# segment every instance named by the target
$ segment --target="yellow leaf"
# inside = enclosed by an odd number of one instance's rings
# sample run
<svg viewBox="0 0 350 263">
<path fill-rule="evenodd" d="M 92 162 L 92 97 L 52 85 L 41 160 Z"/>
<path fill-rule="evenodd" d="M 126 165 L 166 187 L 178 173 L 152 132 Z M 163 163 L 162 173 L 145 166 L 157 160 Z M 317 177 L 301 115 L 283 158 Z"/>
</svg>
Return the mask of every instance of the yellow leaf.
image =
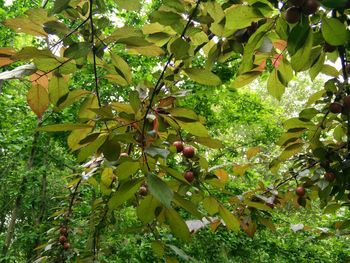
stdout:
<svg viewBox="0 0 350 263">
<path fill-rule="evenodd" d="M 221 169 L 217 169 L 219 170 L 215 170 L 214 173 L 219 179 L 222 182 L 227 182 L 228 178 L 228 174 L 225 170 Z"/>
<path fill-rule="evenodd" d="M 248 161 L 249 160 L 258 154 L 260 151 L 261 150 L 260 147 L 251 147 L 253 148 L 249 148 L 247 151 L 247 155 L 246 153 L 247 156 Z"/>
<path fill-rule="evenodd" d="M 237 175 L 243 176 L 248 169 L 249 169 L 251 165 L 249 164 L 246 164 L 242 165 L 235 165 L 233 168 L 233 173 L 235 174 L 239 174 Z"/>
<path fill-rule="evenodd" d="M 27 101 L 30 107 L 36 115 L 40 118 L 41 118 L 42 114 L 47 110 L 49 103 L 49 95 L 47 89 L 39 85 L 33 85 L 29 90 L 27 96 Z"/>
</svg>

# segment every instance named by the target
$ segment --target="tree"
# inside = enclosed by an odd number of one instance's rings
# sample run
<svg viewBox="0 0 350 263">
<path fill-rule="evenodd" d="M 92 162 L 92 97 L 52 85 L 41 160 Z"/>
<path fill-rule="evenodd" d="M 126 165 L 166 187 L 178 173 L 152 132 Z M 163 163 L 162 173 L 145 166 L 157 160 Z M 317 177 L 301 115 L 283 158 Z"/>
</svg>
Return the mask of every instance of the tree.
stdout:
<svg viewBox="0 0 350 263">
<path fill-rule="evenodd" d="M 199 219 L 211 216 L 211 226 L 215 228 L 224 223 L 227 228 L 236 231 L 241 228 L 249 235 L 254 235 L 258 221 L 263 224 L 276 205 L 284 205 L 291 201 L 307 207 L 319 196 L 322 206 L 335 210 L 348 204 L 349 179 L 350 119 L 347 55 L 348 49 L 347 9 L 349 1 L 307 1 L 300 6 L 298 1 L 283 2 L 262 0 L 236 1 L 195 1 L 187 0 L 165 1 L 143 8 L 139 1 L 92 1 L 44 1 L 43 8 L 30 9 L 23 16 L 5 20 L 4 25 L 16 31 L 34 36 L 37 44 L 17 50 L 10 48 L 0 48 L 0 66 L 24 62 L 29 63 L 1 73 L 0 80 L 21 79 L 31 84 L 27 96 L 29 105 L 41 123 L 48 118 L 53 124 L 37 128 L 43 132 L 71 131 L 67 142 L 70 149 L 77 152 L 77 163 L 85 163 L 83 175 L 77 175 L 69 184 L 71 191 L 66 208 L 57 212 L 55 216 L 67 233 L 62 234 L 60 252 L 52 255 L 62 259 L 75 256 L 70 239 L 73 228 L 71 224 L 75 206 L 84 203 L 78 198 L 82 187 L 90 187 L 92 204 L 89 233 L 89 245 L 83 255 L 97 260 L 101 252 L 100 239 L 109 224 L 113 224 L 114 212 L 126 206 L 135 207 L 140 222 L 157 237 L 158 226 L 167 225 L 175 236 L 181 240 L 188 241 L 191 235 L 182 215 L 184 211 Z M 296 73 L 307 71 L 313 80 L 321 73 L 334 77 L 324 83 L 324 89 L 309 97 L 309 106 L 301 111 L 298 118 L 292 118 L 284 123 L 285 132 L 278 143 L 282 149 L 281 154 L 270 163 L 272 173 L 283 172 L 283 178 L 272 187 L 263 185 L 245 193 L 239 198 L 232 192 L 224 190 L 229 176 L 224 167 L 210 167 L 207 159 L 209 148 L 222 148 L 223 144 L 209 135 L 204 118 L 191 109 L 179 106 L 186 93 L 186 86 L 192 81 L 205 86 L 226 86 L 234 90 L 248 84 L 262 74 L 268 74 L 267 89 L 274 98 L 281 99 L 288 84 Z M 69 123 L 57 123 L 49 115 L 64 110 L 73 104 L 78 106 L 76 120 Z M 127 24 L 112 31 L 110 7 L 115 7 L 120 17 L 124 17 Z M 142 8 L 150 12 L 147 23 L 143 25 L 134 19 L 136 14 L 125 11 L 137 11 Z M 142 72 L 144 56 L 148 59 L 149 70 L 153 72 L 158 61 L 163 67 L 154 74 Z M 174 141 L 182 141 L 190 152 L 180 153 L 172 145 Z M 251 164 L 234 166 L 234 173 L 244 174 Z M 328 62 L 341 60 L 342 76 Z M 298 196 L 294 194 L 295 187 L 303 185 L 306 195 Z M 259 153 L 258 147 L 247 150 L 248 160 Z M 222 64 L 226 66 L 229 74 L 219 77 L 218 70 Z M 335 173 L 335 179 L 331 182 L 322 177 L 327 172 Z M 186 180 L 183 175 L 185 171 L 192 171 L 195 180 Z M 59 233 L 55 231 L 55 239 L 45 247 L 58 245 Z M 164 245 L 156 242 L 155 249 L 161 257 Z M 216 191 L 227 196 L 229 203 L 216 197 Z M 279 190 L 284 186 L 291 186 L 295 179 L 298 183 L 291 189 Z M 234 68 L 239 59 L 238 75 L 233 77 Z M 337 103 L 339 111 L 332 110 L 332 103 Z M 77 82 L 83 84 L 78 88 L 69 84 Z M 338 224 L 339 228 L 347 224 L 346 220 Z M 16 214 L 11 220 L 16 223 Z M 20 186 L 27 185 L 25 179 Z M 111 96 L 113 90 L 117 96 Z"/>
</svg>

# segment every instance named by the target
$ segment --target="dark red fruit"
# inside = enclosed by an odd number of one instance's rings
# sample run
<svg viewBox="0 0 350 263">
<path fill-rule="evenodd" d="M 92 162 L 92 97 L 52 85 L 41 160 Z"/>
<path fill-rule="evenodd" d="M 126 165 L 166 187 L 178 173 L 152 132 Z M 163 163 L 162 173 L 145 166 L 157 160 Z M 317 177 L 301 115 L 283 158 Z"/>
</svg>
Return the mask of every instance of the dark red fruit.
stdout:
<svg viewBox="0 0 350 263">
<path fill-rule="evenodd" d="M 303 12 L 308 15 L 315 14 L 318 9 L 320 5 L 318 1 L 316 0 L 306 0 L 305 3 L 304 2 L 302 9 L 303 7 Z"/>
<path fill-rule="evenodd" d="M 128 157 L 129 156 L 128 153 L 123 152 L 123 153 L 120 154 L 120 157 Z"/>
<path fill-rule="evenodd" d="M 182 141 L 176 141 L 172 143 L 174 144 L 173 145 L 176 149 L 178 153 L 183 151 L 184 148 L 183 143 Z"/>
<path fill-rule="evenodd" d="M 336 175 L 332 172 L 328 172 L 326 173 L 325 173 L 324 177 L 326 181 L 331 182 L 332 182 L 336 179 Z"/>
<path fill-rule="evenodd" d="M 291 7 L 287 9 L 285 17 L 287 22 L 291 24 L 293 24 L 299 22 L 301 17 L 301 13 L 299 8 L 295 7 Z"/>
<path fill-rule="evenodd" d="M 63 246 L 64 250 L 69 250 L 70 248 L 70 243 L 68 242 L 64 243 Z"/>
<path fill-rule="evenodd" d="M 350 111 L 350 96 L 345 96 L 343 99 L 343 107 L 345 111 L 345 112 L 349 113 Z"/>
<path fill-rule="evenodd" d="M 66 236 L 67 236 L 68 230 L 67 232 L 67 228 L 62 226 L 59 231 L 60 231 L 60 234 Z"/>
<path fill-rule="evenodd" d="M 305 194 L 305 188 L 301 186 L 297 187 L 295 191 L 298 196 L 303 197 Z"/>
<path fill-rule="evenodd" d="M 186 158 L 190 158 L 194 157 L 195 153 L 195 151 L 194 147 L 190 146 L 185 146 L 183 149 L 183 154 Z"/>
<path fill-rule="evenodd" d="M 142 185 L 139 189 L 139 194 L 142 196 L 146 196 L 148 194 L 148 190 L 146 186 L 144 185 Z"/>
<path fill-rule="evenodd" d="M 330 112 L 331 112 L 335 114 L 341 113 L 342 111 L 342 106 L 341 104 L 337 102 L 334 102 L 330 104 L 329 108 Z"/>
<path fill-rule="evenodd" d="M 329 44 L 325 42 L 325 43 L 323 47 L 323 48 L 325 52 L 330 52 L 328 53 L 334 52 L 337 48 L 338 47 Z"/>
<path fill-rule="evenodd" d="M 191 171 L 186 171 L 184 174 L 184 178 L 190 183 L 194 181 L 194 173 Z"/>
<path fill-rule="evenodd" d="M 62 235 L 59 237 L 59 242 L 62 244 L 64 244 L 67 240 L 66 236 Z"/>
</svg>

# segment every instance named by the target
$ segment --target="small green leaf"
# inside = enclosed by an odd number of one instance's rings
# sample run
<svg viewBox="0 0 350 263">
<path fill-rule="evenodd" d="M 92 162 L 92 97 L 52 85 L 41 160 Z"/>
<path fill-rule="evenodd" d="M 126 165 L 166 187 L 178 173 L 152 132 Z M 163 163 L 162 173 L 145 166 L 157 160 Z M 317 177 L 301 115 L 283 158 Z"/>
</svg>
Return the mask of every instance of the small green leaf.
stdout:
<svg viewBox="0 0 350 263">
<path fill-rule="evenodd" d="M 278 77 L 278 71 L 275 69 L 273 69 L 273 70 L 271 73 L 267 82 L 267 88 L 270 94 L 277 99 L 280 100 L 285 91 L 285 87 L 280 81 Z"/>
<path fill-rule="evenodd" d="M 238 219 L 228 210 L 223 206 L 221 205 L 219 205 L 219 213 L 221 217 L 224 221 L 228 229 L 236 231 L 236 232 L 239 231 L 240 227 L 240 223 Z"/>
<path fill-rule="evenodd" d="M 185 209 L 188 212 L 194 216 L 199 219 L 201 219 L 203 216 L 198 210 L 197 206 L 192 202 L 184 198 L 177 193 L 174 193 L 174 202 L 178 205 Z"/>
<path fill-rule="evenodd" d="M 139 162 L 131 161 L 125 161 L 118 165 L 115 170 L 115 173 L 119 180 L 124 180 L 128 178 L 130 176 L 134 174 L 140 169 L 140 165 Z"/>
<path fill-rule="evenodd" d="M 50 12 L 50 14 L 56 14 L 61 12 L 67 8 L 69 4 L 70 0 L 55 0 L 54 5 L 54 6 Z"/>
<path fill-rule="evenodd" d="M 112 139 L 107 140 L 102 146 L 101 148 L 104 156 L 108 161 L 114 161 L 118 160 L 121 151 L 121 147 L 118 140 L 112 138 Z"/>
<path fill-rule="evenodd" d="M 260 71 L 249 71 L 237 76 L 235 80 L 230 84 L 231 88 L 237 89 L 238 88 L 243 87 L 246 85 L 247 85 L 257 78 L 261 73 Z"/>
<path fill-rule="evenodd" d="M 87 56 L 91 49 L 91 43 L 87 42 L 81 42 L 79 43 L 74 43 L 67 48 L 64 52 L 64 56 L 69 58 L 76 59 Z"/>
<path fill-rule="evenodd" d="M 209 215 L 213 216 L 215 214 L 219 212 L 219 205 L 217 201 L 214 197 L 206 197 L 203 201 L 203 206 L 205 210 L 209 213 Z"/>
<path fill-rule="evenodd" d="M 117 209 L 120 206 L 125 202 L 134 197 L 134 195 L 137 191 L 141 185 L 143 181 L 143 178 L 138 178 L 136 179 L 128 180 L 128 181 L 121 185 L 118 189 L 112 196 L 108 203 L 108 207 L 113 210 L 113 209 Z"/>
<path fill-rule="evenodd" d="M 82 162 L 83 161 L 90 156 L 97 152 L 97 151 L 103 144 L 106 140 L 108 136 L 108 134 L 101 134 L 97 139 L 88 145 L 81 149 L 78 155 L 77 160 L 78 162 Z"/>
<path fill-rule="evenodd" d="M 169 112 L 172 116 L 186 119 L 196 121 L 198 120 L 198 117 L 196 113 L 192 110 L 184 108 L 171 108 L 173 109 L 169 109 Z"/>
<path fill-rule="evenodd" d="M 165 252 L 164 245 L 163 243 L 157 240 L 155 241 L 153 241 L 151 245 L 153 252 L 156 257 L 161 258 L 163 257 Z"/>
<path fill-rule="evenodd" d="M 177 123 L 179 124 L 181 128 L 190 133 L 196 136 L 201 137 L 207 137 L 209 136 L 208 131 L 202 123 L 198 122 L 184 122 L 180 120 L 177 119 Z"/>
<path fill-rule="evenodd" d="M 162 207 L 162 206 L 158 200 L 154 197 L 152 195 L 148 195 L 143 199 L 141 200 L 139 205 L 136 210 L 138 218 L 145 224 L 151 223 L 155 218 L 156 216 L 156 210 L 158 207 Z"/>
<path fill-rule="evenodd" d="M 322 24 L 321 28 L 322 34 L 326 42 L 331 45 L 335 46 L 344 45 L 349 39 L 349 33 L 346 28 L 345 25 L 336 18 L 327 18 L 325 15 L 322 20 Z"/>
<path fill-rule="evenodd" d="M 173 198 L 173 192 L 163 180 L 156 175 L 152 173 L 149 173 L 147 177 L 147 184 L 149 188 L 150 193 L 156 198 L 163 204 L 167 207 L 170 208 L 171 206 L 171 202 Z"/>
<path fill-rule="evenodd" d="M 181 38 L 177 38 L 175 41 L 170 44 L 170 50 L 173 55 L 174 53 L 175 58 L 179 60 L 185 59 L 189 57 L 189 54 L 190 44 L 186 41 Z"/>
<path fill-rule="evenodd" d="M 210 71 L 206 69 L 192 68 L 187 68 L 189 69 L 184 69 L 184 71 L 190 79 L 201 84 L 211 86 L 217 86 L 221 85 L 221 79 L 216 75 Z"/>
<path fill-rule="evenodd" d="M 188 228 L 186 224 L 179 214 L 173 209 L 169 208 L 165 209 L 165 215 L 166 221 L 170 227 L 171 231 L 175 236 L 184 241 L 189 241 L 190 239 L 190 233 Z"/>
<path fill-rule="evenodd" d="M 260 20 L 265 17 L 260 13 L 260 11 L 259 10 L 253 7 L 247 5 L 243 5 L 239 4 L 241 5 L 233 5 L 229 8 L 225 10 L 226 16 L 226 22 L 225 26 L 227 29 L 234 30 L 245 28 L 251 25 L 253 23 L 251 22 L 256 22 Z"/>
<path fill-rule="evenodd" d="M 140 1 L 138 0 L 115 0 L 120 8 L 125 9 L 129 11 L 138 11 L 141 7 L 142 5 Z"/>
</svg>

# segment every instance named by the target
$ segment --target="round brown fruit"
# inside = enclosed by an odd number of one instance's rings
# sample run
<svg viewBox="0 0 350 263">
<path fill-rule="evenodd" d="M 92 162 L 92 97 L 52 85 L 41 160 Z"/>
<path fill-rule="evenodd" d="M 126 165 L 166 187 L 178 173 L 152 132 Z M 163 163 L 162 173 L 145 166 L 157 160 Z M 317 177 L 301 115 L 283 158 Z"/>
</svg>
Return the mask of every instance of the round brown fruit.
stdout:
<svg viewBox="0 0 350 263">
<path fill-rule="evenodd" d="M 342 106 L 341 104 L 337 102 L 334 102 L 330 104 L 329 108 L 330 112 L 331 112 L 335 114 L 341 113 L 342 111 Z"/>
<path fill-rule="evenodd" d="M 68 232 L 66 227 L 62 226 L 59 231 L 60 231 L 60 234 L 66 236 Z"/>
<path fill-rule="evenodd" d="M 298 196 L 303 197 L 305 194 L 305 188 L 301 186 L 297 187 L 295 191 Z"/>
<path fill-rule="evenodd" d="M 64 243 L 63 246 L 64 250 L 69 250 L 70 248 L 70 243 L 68 242 Z"/>
<path fill-rule="evenodd" d="M 142 196 L 146 196 L 148 194 L 148 190 L 146 186 L 142 185 L 139 189 L 139 194 Z"/>
<path fill-rule="evenodd" d="M 296 7 L 291 7 L 287 9 L 285 17 L 287 22 L 291 24 L 294 24 L 300 21 L 301 15 L 300 9 Z"/>
<path fill-rule="evenodd" d="M 320 5 L 318 1 L 316 0 L 306 0 L 304 4 L 303 5 L 303 12 L 308 15 L 312 15 L 312 14 L 316 13 L 316 12 L 318 9 Z"/>
<path fill-rule="evenodd" d="M 333 182 L 336 178 L 336 175 L 332 172 L 326 172 L 324 176 L 325 180 L 329 182 Z"/>
<path fill-rule="evenodd" d="M 333 52 L 338 48 L 335 46 L 331 45 L 326 42 L 325 43 L 323 47 L 324 51 L 329 53 Z"/>
<path fill-rule="evenodd" d="M 343 107 L 346 112 L 350 112 L 350 96 L 348 95 L 349 96 L 345 96 L 343 99 Z"/>
<path fill-rule="evenodd" d="M 183 154 L 186 158 L 190 158 L 194 157 L 195 153 L 195 151 L 194 147 L 190 146 L 185 146 L 183 149 Z"/>
<path fill-rule="evenodd" d="M 173 145 L 176 149 L 178 153 L 183 151 L 184 148 L 183 143 L 182 141 L 176 141 L 172 143 L 174 144 Z"/>
<path fill-rule="evenodd" d="M 64 244 L 67 240 L 66 236 L 62 235 L 59 237 L 59 242 L 62 244 Z"/>
<path fill-rule="evenodd" d="M 191 171 L 186 171 L 184 174 L 184 178 L 190 183 L 194 181 L 194 173 Z"/>
</svg>

